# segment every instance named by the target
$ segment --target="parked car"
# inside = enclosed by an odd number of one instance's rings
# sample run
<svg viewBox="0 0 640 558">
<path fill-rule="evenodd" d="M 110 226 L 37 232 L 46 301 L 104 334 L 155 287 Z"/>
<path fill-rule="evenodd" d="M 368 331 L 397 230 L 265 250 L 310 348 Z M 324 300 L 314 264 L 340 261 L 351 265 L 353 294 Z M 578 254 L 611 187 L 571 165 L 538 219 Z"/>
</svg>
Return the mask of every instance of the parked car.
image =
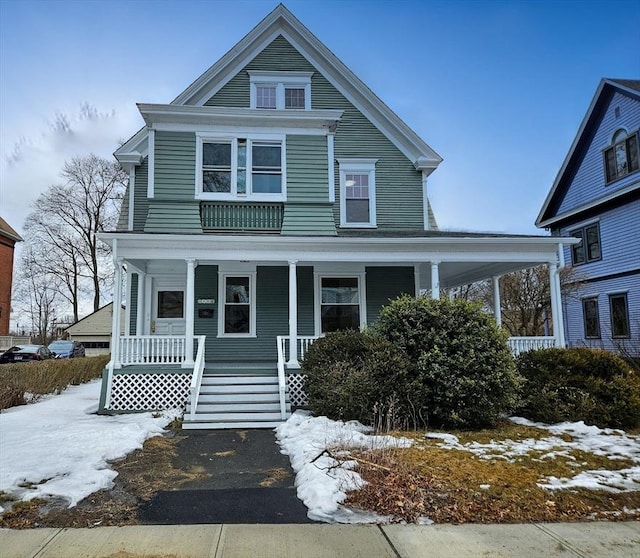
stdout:
<svg viewBox="0 0 640 558">
<path fill-rule="evenodd" d="M 76 341 L 66 340 L 57 340 L 48 345 L 48 349 L 54 354 L 55 358 L 66 358 L 85 357 L 85 347 Z"/>
<path fill-rule="evenodd" d="M 22 345 L 12 347 L 0 356 L 0 363 L 23 362 L 39 361 L 53 358 L 53 355 L 47 347 L 43 345 Z"/>
</svg>

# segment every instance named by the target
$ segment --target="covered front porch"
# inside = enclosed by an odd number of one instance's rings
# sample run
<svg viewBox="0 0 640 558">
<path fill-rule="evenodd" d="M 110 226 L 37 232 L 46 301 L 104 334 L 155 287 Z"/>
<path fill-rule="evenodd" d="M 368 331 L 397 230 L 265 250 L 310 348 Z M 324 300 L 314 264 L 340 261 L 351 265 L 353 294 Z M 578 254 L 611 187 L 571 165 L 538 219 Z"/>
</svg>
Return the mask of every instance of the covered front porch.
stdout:
<svg viewBox="0 0 640 558">
<path fill-rule="evenodd" d="M 119 315 L 114 313 L 111 360 L 106 371 L 103 402 L 104 411 L 123 411 L 149 407 L 150 399 L 146 393 L 151 385 L 156 392 L 173 393 L 174 406 L 187 406 L 186 421 L 195 421 L 203 405 L 203 384 L 213 384 L 212 376 L 247 377 L 271 376 L 275 384 L 272 400 L 259 403 L 269 414 L 269 423 L 286 418 L 293 407 L 306 403 L 299 364 L 310 344 L 329 330 L 346 327 L 365 327 L 374 323 L 382 306 L 402 293 L 439 297 L 456 287 L 487 278 L 494 279 L 494 316 L 501 323 L 499 277 L 505 273 L 545 263 L 549 269 L 552 305 L 552 335 L 544 337 L 515 337 L 508 340 L 514 354 L 531 349 L 564 345 L 559 276 L 564 239 L 544 237 L 504 237 L 435 235 L 412 237 L 353 237 L 209 236 L 123 234 L 109 233 L 102 237 L 112 245 L 116 267 L 114 305 L 126 304 L 124 337 L 114 333 L 120 331 Z M 214 388 L 206 404 L 213 405 L 221 388 Z"/>
</svg>

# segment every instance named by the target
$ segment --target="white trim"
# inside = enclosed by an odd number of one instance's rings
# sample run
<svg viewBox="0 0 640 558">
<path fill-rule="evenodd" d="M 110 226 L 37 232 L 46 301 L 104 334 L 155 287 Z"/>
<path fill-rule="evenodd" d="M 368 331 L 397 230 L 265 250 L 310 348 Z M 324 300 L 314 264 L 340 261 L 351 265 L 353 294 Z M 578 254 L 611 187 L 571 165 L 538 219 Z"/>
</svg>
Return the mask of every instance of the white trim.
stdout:
<svg viewBox="0 0 640 558">
<path fill-rule="evenodd" d="M 222 271 L 219 267 L 218 272 L 218 327 L 217 338 L 256 338 L 256 313 L 257 299 L 256 295 L 257 285 L 257 271 Z M 249 308 L 250 312 L 249 323 L 249 333 L 224 333 L 224 325 L 226 302 L 226 281 L 227 277 L 249 277 Z"/>
<path fill-rule="evenodd" d="M 134 211 L 135 189 L 135 171 L 136 167 L 132 166 L 129 171 L 129 196 L 128 217 L 128 221 L 127 226 L 129 231 L 132 231 L 134 226 Z"/>
<path fill-rule="evenodd" d="M 148 158 L 148 179 L 147 198 L 154 198 L 154 186 L 155 154 L 155 131 L 152 129 L 148 129 L 148 147 L 149 151 Z"/>
<path fill-rule="evenodd" d="M 196 133 L 195 190 L 195 198 L 205 200 L 232 201 L 270 201 L 275 202 L 286 201 L 287 194 L 286 189 L 286 135 L 282 134 L 235 134 L 219 135 Z M 281 192 L 272 194 L 268 193 L 252 193 L 252 149 L 253 143 L 262 141 L 278 143 L 281 151 Z M 203 192 L 203 144 L 208 142 L 231 143 L 231 193 Z M 245 183 L 246 193 L 242 194 L 237 193 L 237 178 L 238 142 L 240 138 L 246 140 Z"/>
<path fill-rule="evenodd" d="M 275 109 L 269 108 L 260 108 L 260 110 L 311 110 L 311 77 L 314 72 L 294 71 L 275 71 L 247 70 L 250 77 L 250 108 L 257 109 L 257 101 L 256 94 L 258 85 L 275 87 L 276 91 L 276 104 Z M 305 90 L 305 105 L 304 109 L 287 109 L 285 106 L 285 90 L 288 88 L 300 88 Z"/>
<path fill-rule="evenodd" d="M 328 126 L 299 126 L 280 125 L 275 121 L 269 124 L 259 125 L 254 124 L 245 126 L 240 125 L 236 126 L 231 124 L 223 125 L 200 123 L 178 123 L 174 122 L 153 124 L 153 129 L 157 131 L 166 132 L 188 132 L 199 133 L 203 135 L 235 135 L 239 137 L 245 137 L 247 134 L 254 135 L 270 133 L 275 129 L 279 134 L 288 135 L 327 136 L 330 132 Z"/>
<path fill-rule="evenodd" d="M 571 210 L 561 214 L 558 214 L 544 221 L 535 223 L 540 228 L 544 227 L 548 228 L 555 223 L 562 221 L 593 208 L 622 196 L 640 189 L 640 180 L 636 181 L 636 182 L 612 192 L 608 195 L 602 197 L 577 207 Z"/>
<path fill-rule="evenodd" d="M 423 205 L 423 212 L 424 230 L 430 230 L 429 210 L 428 191 L 427 189 L 428 173 L 424 171 L 422 173 L 422 183 Z"/>
<path fill-rule="evenodd" d="M 376 196 L 375 165 L 379 159 L 363 158 L 338 158 L 339 167 L 340 187 L 340 226 L 343 228 L 376 228 L 377 224 L 376 215 Z M 351 173 L 356 174 L 368 175 L 369 205 L 369 222 L 348 222 L 346 208 L 346 175 Z"/>
<path fill-rule="evenodd" d="M 366 304 L 366 274 L 364 270 L 357 272 L 349 272 L 333 273 L 318 271 L 314 270 L 314 329 L 316 337 L 323 335 L 321 324 L 321 308 L 322 304 L 321 297 L 321 282 L 323 278 L 356 278 L 358 282 L 358 298 L 360 321 L 360 330 L 364 329 L 367 325 Z"/>
<path fill-rule="evenodd" d="M 329 203 L 335 203 L 335 133 L 332 132 L 327 135 L 328 163 L 328 174 L 329 196 Z"/>
</svg>

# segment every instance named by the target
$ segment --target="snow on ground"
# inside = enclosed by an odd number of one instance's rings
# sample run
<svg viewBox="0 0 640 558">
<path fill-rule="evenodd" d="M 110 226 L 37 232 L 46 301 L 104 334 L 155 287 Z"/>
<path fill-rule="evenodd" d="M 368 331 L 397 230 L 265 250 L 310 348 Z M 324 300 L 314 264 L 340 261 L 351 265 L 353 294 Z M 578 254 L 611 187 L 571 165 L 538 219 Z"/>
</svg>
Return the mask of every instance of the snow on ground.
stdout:
<svg viewBox="0 0 640 558">
<path fill-rule="evenodd" d="M 71 507 L 93 492 L 110 487 L 117 473 L 109 467 L 108 461 L 115 460 L 142 446 L 146 439 L 160 434 L 178 413 L 165 413 L 160 416 L 149 413 L 139 413 L 110 416 L 96 415 L 101 381 L 95 381 L 78 386 L 71 386 L 60 395 L 50 397 L 40 402 L 8 409 L 0 413 L 0 490 L 20 500 L 29 500 L 42 497 L 60 497 L 68 500 Z"/>
<path fill-rule="evenodd" d="M 461 444 L 457 437 L 449 434 L 429 433 L 425 437 L 442 440 L 437 446 L 446 449 L 453 449 L 470 452 L 484 459 L 502 459 L 513 461 L 532 452 L 539 452 L 538 460 L 552 459 L 556 457 L 564 457 L 570 460 L 576 459 L 570 454 L 574 450 L 580 450 L 600 456 L 607 456 L 610 460 L 629 459 L 635 464 L 631 467 L 619 470 L 590 470 L 584 471 L 570 478 L 549 477 L 538 484 L 541 488 L 558 489 L 582 487 L 595 490 L 628 491 L 640 489 L 640 436 L 627 435 L 624 431 L 611 429 L 601 429 L 595 426 L 586 425 L 582 422 L 549 425 L 541 423 L 535 423 L 523 418 L 513 417 L 511 421 L 519 425 L 530 426 L 548 430 L 551 436 L 539 439 L 530 438 L 517 442 L 510 440 L 493 441 L 483 444 L 476 442 Z M 563 435 L 572 437 L 570 441 L 564 440 Z"/>
<path fill-rule="evenodd" d="M 362 486 L 364 482 L 360 475 L 352 470 L 355 464 L 346 457 L 348 449 L 359 448 L 381 449 L 385 447 L 409 447 L 412 443 L 410 439 L 368 435 L 370 429 L 355 421 L 345 422 L 331 420 L 326 417 L 312 417 L 308 412 L 296 411 L 286 422 L 276 428 L 276 436 L 283 454 L 288 455 L 296 475 L 297 496 L 308 508 L 308 517 L 313 520 L 334 523 L 369 523 L 386 522 L 390 518 L 379 516 L 374 513 L 351 510 L 340 505 L 345 499 L 347 491 L 356 489 Z"/>
</svg>

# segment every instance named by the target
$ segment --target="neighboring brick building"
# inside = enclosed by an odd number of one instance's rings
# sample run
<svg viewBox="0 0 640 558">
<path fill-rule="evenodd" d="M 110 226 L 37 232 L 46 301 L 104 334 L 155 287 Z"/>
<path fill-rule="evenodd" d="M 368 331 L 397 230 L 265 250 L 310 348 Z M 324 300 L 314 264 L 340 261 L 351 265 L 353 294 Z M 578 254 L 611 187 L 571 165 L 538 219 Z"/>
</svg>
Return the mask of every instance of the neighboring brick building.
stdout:
<svg viewBox="0 0 640 558">
<path fill-rule="evenodd" d="M 0 335 L 8 335 L 11 306 L 12 278 L 13 278 L 13 259 L 15 243 L 22 240 L 18 233 L 9 226 L 5 220 L 0 217 Z"/>
</svg>

